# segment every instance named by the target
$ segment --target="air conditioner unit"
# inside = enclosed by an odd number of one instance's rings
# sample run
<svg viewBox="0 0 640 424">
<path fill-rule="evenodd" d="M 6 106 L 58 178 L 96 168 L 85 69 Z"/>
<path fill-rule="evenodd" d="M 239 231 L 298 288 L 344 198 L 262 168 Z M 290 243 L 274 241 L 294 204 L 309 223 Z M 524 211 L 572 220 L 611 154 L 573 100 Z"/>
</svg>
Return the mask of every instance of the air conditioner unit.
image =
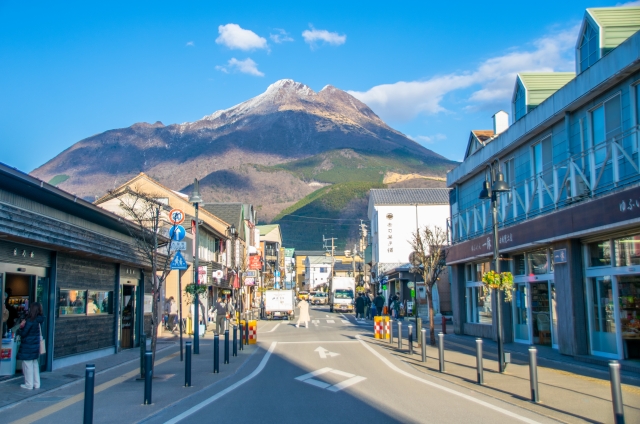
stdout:
<svg viewBox="0 0 640 424">
<path fill-rule="evenodd" d="M 567 202 L 575 202 L 583 199 L 589 196 L 589 190 L 583 179 L 576 177 L 576 193 L 571 193 L 571 181 L 569 180 L 566 181 L 565 185 L 567 196 Z"/>
</svg>

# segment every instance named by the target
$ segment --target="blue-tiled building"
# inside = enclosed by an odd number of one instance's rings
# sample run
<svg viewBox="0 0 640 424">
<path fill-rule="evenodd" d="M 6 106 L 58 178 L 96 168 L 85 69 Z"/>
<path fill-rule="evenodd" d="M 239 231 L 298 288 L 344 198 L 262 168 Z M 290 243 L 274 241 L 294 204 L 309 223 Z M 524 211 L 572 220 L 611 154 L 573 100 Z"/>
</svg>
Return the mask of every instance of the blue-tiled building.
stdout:
<svg viewBox="0 0 640 424">
<path fill-rule="evenodd" d="M 640 155 L 638 151 L 640 112 L 640 7 L 587 8 L 576 44 L 576 73 L 520 73 L 515 82 L 510 126 L 503 111 L 494 115 L 494 131 L 471 131 L 464 161 L 447 175 L 447 185 L 452 189 L 450 231 L 452 244 L 448 259 L 451 270 L 455 333 L 496 338 L 495 299 L 483 294 L 480 276 L 492 267 L 492 222 L 490 201 L 478 198 L 490 165 L 502 172 L 511 191 L 499 195 L 498 218 L 501 268 L 512 271 L 515 278 L 513 301 L 503 304 L 505 340 L 552 346 L 564 354 L 577 356 L 590 355 L 613 358 L 640 358 Z"/>
</svg>

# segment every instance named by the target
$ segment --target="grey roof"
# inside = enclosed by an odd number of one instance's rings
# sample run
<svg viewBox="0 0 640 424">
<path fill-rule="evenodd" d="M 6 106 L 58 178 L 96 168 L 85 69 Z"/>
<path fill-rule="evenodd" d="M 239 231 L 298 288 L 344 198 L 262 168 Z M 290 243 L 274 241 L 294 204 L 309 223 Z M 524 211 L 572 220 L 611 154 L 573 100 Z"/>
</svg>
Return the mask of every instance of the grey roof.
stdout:
<svg viewBox="0 0 640 424">
<path fill-rule="evenodd" d="M 325 256 L 326 254 L 325 250 L 315 251 L 296 250 L 294 254 L 294 256 Z"/>
<path fill-rule="evenodd" d="M 401 189 L 371 189 L 370 193 L 371 199 L 374 205 L 410 205 L 414 204 L 425 205 L 449 205 L 449 195 L 450 189 L 446 188 L 403 188 Z"/>
<path fill-rule="evenodd" d="M 243 203 L 208 203 L 202 206 L 202 208 L 226 222 L 235 226 L 239 233 L 239 237 L 244 240 L 244 225 L 241 225 L 243 207 Z"/>
</svg>

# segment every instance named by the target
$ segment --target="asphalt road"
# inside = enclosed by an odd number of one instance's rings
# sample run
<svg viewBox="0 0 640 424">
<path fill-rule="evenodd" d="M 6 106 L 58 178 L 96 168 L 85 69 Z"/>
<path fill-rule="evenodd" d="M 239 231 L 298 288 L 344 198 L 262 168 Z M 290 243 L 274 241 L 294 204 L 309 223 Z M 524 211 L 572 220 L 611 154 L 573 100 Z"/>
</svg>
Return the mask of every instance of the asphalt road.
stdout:
<svg viewBox="0 0 640 424">
<path fill-rule="evenodd" d="M 552 422 L 549 418 L 513 405 L 418 371 L 400 358 L 391 349 L 371 341 L 371 323 L 358 324 L 352 316 L 329 312 L 327 307 L 312 307 L 311 313 L 312 320 L 308 328 L 296 328 L 293 323 L 286 321 L 260 322 L 259 347 L 247 360 L 246 364 L 222 385 L 218 385 L 180 402 L 156 415 L 142 421 L 150 423 L 207 422 L 220 419 L 226 422 L 245 422 L 258 419 L 262 422 L 295 423 L 358 422 L 384 423 L 433 422 L 446 423 L 475 422 L 479 423 Z"/>
</svg>

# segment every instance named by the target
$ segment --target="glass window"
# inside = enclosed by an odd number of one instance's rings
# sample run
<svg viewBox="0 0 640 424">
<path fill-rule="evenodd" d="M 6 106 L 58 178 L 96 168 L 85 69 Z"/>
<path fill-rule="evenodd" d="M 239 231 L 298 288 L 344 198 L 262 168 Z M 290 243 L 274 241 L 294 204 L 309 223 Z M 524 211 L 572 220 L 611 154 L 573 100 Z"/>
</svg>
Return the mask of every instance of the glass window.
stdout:
<svg viewBox="0 0 640 424">
<path fill-rule="evenodd" d="M 486 262 L 478 264 L 475 265 L 476 269 L 476 273 L 475 278 L 473 281 L 477 282 L 481 282 L 482 281 L 482 277 L 486 272 L 490 271 L 490 262 Z"/>
<path fill-rule="evenodd" d="M 611 266 L 611 258 L 610 245 L 609 240 L 605 240 L 588 244 L 588 248 L 590 261 L 589 263 L 591 267 Z"/>
<path fill-rule="evenodd" d="M 604 160 L 606 156 L 606 146 L 601 144 L 610 139 L 620 135 L 622 126 L 620 95 L 617 95 L 605 102 L 599 107 L 591 112 L 592 128 L 592 145 L 595 149 L 596 164 L 601 164 Z"/>
<path fill-rule="evenodd" d="M 61 289 L 60 292 L 58 305 L 59 315 L 84 315 L 86 310 L 86 295 L 88 293 L 84 290 Z"/>
<path fill-rule="evenodd" d="M 514 271 L 514 275 L 524 275 L 526 274 L 525 265 L 525 257 L 524 253 L 519 255 L 514 255 L 513 257 Z"/>
<path fill-rule="evenodd" d="M 547 249 L 528 253 L 527 255 L 529 267 L 529 275 L 536 275 L 545 274 L 549 273 L 549 267 L 547 253 Z"/>
<path fill-rule="evenodd" d="M 517 83 L 517 89 L 514 100 L 513 104 L 514 116 L 514 120 L 516 121 L 523 117 L 527 113 L 526 108 L 526 92 L 524 87 L 518 78 Z"/>
<path fill-rule="evenodd" d="M 617 353 L 616 334 L 616 321 L 614 312 L 613 291 L 612 282 L 609 276 L 594 278 L 588 280 L 589 289 L 590 317 L 591 349 L 593 351 L 616 354 Z"/>
<path fill-rule="evenodd" d="M 502 169 L 505 181 L 510 185 L 508 186 L 512 186 L 515 181 L 515 171 L 514 160 L 512 157 L 511 159 L 503 161 L 502 164 Z"/>
<path fill-rule="evenodd" d="M 627 237 L 614 240 L 616 260 L 616 266 L 627 266 L 640 265 L 640 235 Z"/>
<path fill-rule="evenodd" d="M 584 71 L 594 64 L 598 60 L 599 40 L 598 32 L 591 23 L 587 21 L 585 27 L 579 47 L 580 67 L 580 72 Z"/>
<path fill-rule="evenodd" d="M 529 340 L 528 317 L 528 307 L 527 284 L 517 283 L 514 285 L 514 289 L 512 302 L 514 309 L 514 316 L 515 338 L 521 340 Z"/>
<path fill-rule="evenodd" d="M 491 295 L 491 291 L 487 291 L 486 296 L 484 293 L 483 287 L 480 286 L 475 288 L 476 294 L 478 314 L 478 323 L 483 324 L 492 324 L 492 318 Z"/>
<path fill-rule="evenodd" d="M 113 304 L 112 300 L 113 296 L 113 292 L 109 291 L 88 291 L 87 313 L 88 315 L 103 314 L 113 314 Z"/>
<path fill-rule="evenodd" d="M 621 326 L 622 339 L 630 343 L 636 343 L 640 338 L 640 276 L 625 276 L 623 277 L 618 277 L 619 299 L 620 304 Z"/>
</svg>

